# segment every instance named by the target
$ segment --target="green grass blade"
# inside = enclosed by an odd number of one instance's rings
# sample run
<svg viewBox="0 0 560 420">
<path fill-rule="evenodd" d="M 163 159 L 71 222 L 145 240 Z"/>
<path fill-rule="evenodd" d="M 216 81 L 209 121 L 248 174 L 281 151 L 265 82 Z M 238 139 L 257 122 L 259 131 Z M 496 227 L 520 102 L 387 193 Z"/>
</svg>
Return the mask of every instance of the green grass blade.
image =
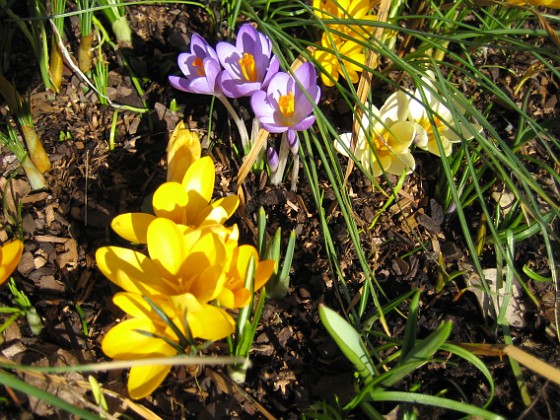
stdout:
<svg viewBox="0 0 560 420">
<path fill-rule="evenodd" d="M 10 387 L 24 394 L 33 396 L 39 400 L 44 402 L 54 407 L 57 407 L 71 414 L 87 420 L 97 420 L 103 418 L 88 411 L 79 408 L 44 390 L 37 388 L 22 381 L 14 376 L 9 374 L 4 371 L 0 370 L 0 384 Z"/>
</svg>

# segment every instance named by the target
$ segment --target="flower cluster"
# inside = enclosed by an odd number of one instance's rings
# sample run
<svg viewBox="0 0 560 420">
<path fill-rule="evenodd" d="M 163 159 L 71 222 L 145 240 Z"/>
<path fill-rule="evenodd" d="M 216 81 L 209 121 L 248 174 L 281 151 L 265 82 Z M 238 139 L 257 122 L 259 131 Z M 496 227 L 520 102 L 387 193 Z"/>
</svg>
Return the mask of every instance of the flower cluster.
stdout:
<svg viewBox="0 0 560 420">
<path fill-rule="evenodd" d="M 0 247 L 0 285 L 4 283 L 8 279 L 12 273 L 17 267 L 22 255 L 24 247 L 22 242 L 17 239 Z"/>
<path fill-rule="evenodd" d="M 200 35 L 194 34 L 191 38 L 190 52 L 180 54 L 178 58 L 178 66 L 185 77 L 169 76 L 171 86 L 184 92 L 213 95 L 222 101 L 238 125 L 242 138 L 247 136 L 242 133 L 246 130 L 226 98 L 251 97 L 251 106 L 262 127 L 271 133 L 287 133 L 292 140 L 293 150 L 297 151 L 297 138 L 295 132 L 305 130 L 314 123 L 313 102 L 318 103 L 321 93 L 316 81 L 316 71 L 311 63 L 304 63 L 292 75 L 281 71 L 278 58 L 273 54 L 271 40 L 249 24 L 243 24 L 238 31 L 235 45 L 224 41 L 218 43 L 214 50 Z"/>
<path fill-rule="evenodd" d="M 470 124 L 470 128 L 465 124 L 455 121 L 448 107 L 434 96 L 434 73 L 429 70 L 422 80 L 421 87 L 411 95 L 402 91 L 391 94 L 380 109 L 370 104 L 366 104 L 366 109 L 362 117 L 361 126 L 353 154 L 366 170 L 376 176 L 386 173 L 397 175 L 404 173 L 411 173 L 415 167 L 415 161 L 410 149 L 413 144 L 420 148 L 441 157 L 440 146 L 445 156 L 450 156 L 453 143 L 459 142 L 463 139 L 468 140 L 474 137 L 472 132 L 482 132 L 482 127 L 476 124 Z M 352 133 L 342 133 L 340 137 L 341 142 L 335 142 L 335 149 L 347 157 L 351 149 Z"/>
<path fill-rule="evenodd" d="M 553 8 L 560 9 L 560 1 L 558 0 L 504 0 L 508 3 L 515 4 L 513 5 L 528 6 L 540 6 L 549 8 Z"/>
<path fill-rule="evenodd" d="M 327 29 L 322 35 L 320 45 L 322 46 L 314 51 L 314 59 L 324 68 L 320 78 L 326 86 L 333 86 L 341 74 L 344 78 L 347 74 L 351 83 L 357 83 L 359 79 L 358 73 L 361 71 L 366 59 L 363 44 L 357 41 L 360 39 L 365 40 L 370 36 L 367 27 L 357 21 L 371 21 L 377 18 L 369 14 L 379 2 L 378 0 L 313 0 L 312 4 L 317 17 L 324 21 Z M 352 61 L 345 59 L 350 57 Z M 337 23 L 329 23 L 331 21 Z"/>
<path fill-rule="evenodd" d="M 238 244 L 239 232 L 237 226 L 227 227 L 223 224 L 235 211 L 239 203 L 238 196 L 228 196 L 212 201 L 215 175 L 214 165 L 210 157 L 201 157 L 200 143 L 181 122 L 173 132 L 168 150 L 168 180 L 157 188 L 153 196 L 153 213 L 128 213 L 117 216 L 111 223 L 113 230 L 124 239 L 137 244 L 145 244 L 147 253 L 123 247 L 109 246 L 99 248 L 96 253 L 97 265 L 104 276 L 125 290 L 116 294 L 112 301 L 129 316 L 108 332 L 102 341 L 102 350 L 111 358 L 123 360 L 162 357 L 192 352 L 196 349 L 196 340 L 218 340 L 228 336 L 235 330 L 235 321 L 226 310 L 247 306 L 252 296 L 251 291 L 244 287 L 248 267 L 254 263 L 254 290 L 261 289 L 273 272 L 275 262 L 270 260 L 260 261 L 254 246 Z M 131 367 L 128 386 L 131 398 L 141 398 L 148 395 L 158 387 L 170 371 L 171 366 L 148 365 Z"/>
</svg>

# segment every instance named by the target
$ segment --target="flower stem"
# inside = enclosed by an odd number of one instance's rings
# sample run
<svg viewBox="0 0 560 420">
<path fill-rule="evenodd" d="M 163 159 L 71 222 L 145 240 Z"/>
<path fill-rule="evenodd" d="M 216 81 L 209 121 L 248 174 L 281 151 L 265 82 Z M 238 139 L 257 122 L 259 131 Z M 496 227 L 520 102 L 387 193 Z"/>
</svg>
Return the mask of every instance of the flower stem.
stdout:
<svg viewBox="0 0 560 420">
<path fill-rule="evenodd" d="M 239 116 L 231 104 L 228 100 L 224 95 L 217 95 L 216 97 L 221 101 L 226 108 L 232 118 L 236 124 L 241 138 L 242 146 L 244 150 L 244 154 L 247 154 L 250 148 L 250 144 L 248 132 L 244 122 Z"/>
<path fill-rule="evenodd" d="M 296 192 L 297 190 L 297 185 L 299 170 L 299 153 L 295 153 L 293 157 L 292 179 L 291 184 L 291 191 Z"/>
<path fill-rule="evenodd" d="M 279 158 L 278 167 L 276 171 L 272 175 L 270 179 L 271 184 L 277 186 L 281 183 L 287 162 L 288 156 L 290 152 L 290 148 L 287 139 L 287 134 L 283 132 L 279 153 Z"/>
</svg>

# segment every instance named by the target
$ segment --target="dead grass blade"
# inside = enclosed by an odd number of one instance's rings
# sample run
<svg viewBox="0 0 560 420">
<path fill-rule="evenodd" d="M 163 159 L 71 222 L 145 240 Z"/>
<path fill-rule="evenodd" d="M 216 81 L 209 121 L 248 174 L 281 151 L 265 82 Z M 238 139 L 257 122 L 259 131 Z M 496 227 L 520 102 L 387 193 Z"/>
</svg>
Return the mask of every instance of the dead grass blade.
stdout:
<svg viewBox="0 0 560 420">
<path fill-rule="evenodd" d="M 483 356 L 487 356 L 502 357 L 507 355 L 534 372 L 555 383 L 560 385 L 560 369 L 557 368 L 537 358 L 515 346 L 511 345 L 497 344 L 476 344 L 464 343 L 458 345 L 476 355 Z"/>
</svg>

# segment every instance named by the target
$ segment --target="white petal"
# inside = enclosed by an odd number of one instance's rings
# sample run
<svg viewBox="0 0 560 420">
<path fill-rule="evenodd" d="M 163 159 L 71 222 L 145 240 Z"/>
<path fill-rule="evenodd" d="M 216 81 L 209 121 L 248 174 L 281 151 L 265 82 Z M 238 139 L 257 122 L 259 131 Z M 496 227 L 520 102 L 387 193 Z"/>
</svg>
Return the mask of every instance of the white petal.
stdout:
<svg viewBox="0 0 560 420">
<path fill-rule="evenodd" d="M 344 133 L 340 134 L 340 141 L 337 139 L 335 139 L 334 144 L 335 149 L 344 156 L 349 157 L 347 150 L 350 149 L 352 138 L 352 134 L 351 132 L 349 133 Z"/>
</svg>

